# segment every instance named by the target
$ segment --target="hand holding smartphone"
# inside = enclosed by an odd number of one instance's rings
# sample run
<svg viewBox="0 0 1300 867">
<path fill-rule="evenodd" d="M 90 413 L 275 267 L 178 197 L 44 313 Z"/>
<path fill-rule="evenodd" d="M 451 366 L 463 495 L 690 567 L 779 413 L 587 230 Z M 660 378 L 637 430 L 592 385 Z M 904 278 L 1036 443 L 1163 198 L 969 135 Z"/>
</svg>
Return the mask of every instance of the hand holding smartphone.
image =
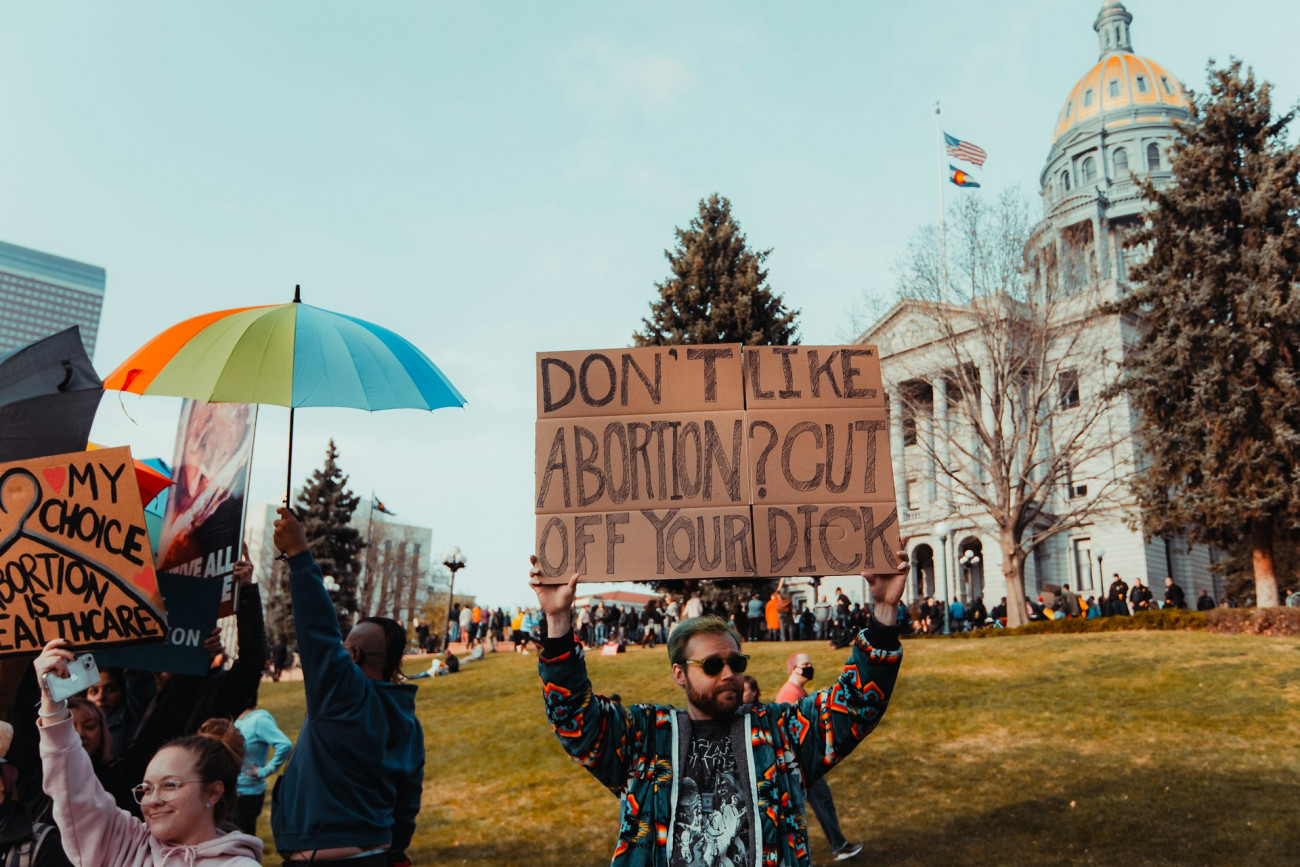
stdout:
<svg viewBox="0 0 1300 867">
<path fill-rule="evenodd" d="M 62 701 L 85 690 L 99 682 L 100 676 L 94 656 L 89 653 L 84 653 L 67 663 L 68 677 L 61 677 L 51 672 L 45 675 L 45 688 L 54 702 Z"/>
</svg>

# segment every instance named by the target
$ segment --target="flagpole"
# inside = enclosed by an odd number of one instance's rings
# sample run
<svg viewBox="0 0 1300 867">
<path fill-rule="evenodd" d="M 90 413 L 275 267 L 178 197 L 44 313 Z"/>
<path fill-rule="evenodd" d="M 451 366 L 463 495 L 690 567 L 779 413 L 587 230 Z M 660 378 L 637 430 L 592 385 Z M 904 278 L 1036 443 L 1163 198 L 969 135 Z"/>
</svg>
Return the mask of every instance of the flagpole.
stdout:
<svg viewBox="0 0 1300 867">
<path fill-rule="evenodd" d="M 373 545 L 373 517 L 375 509 L 374 492 L 373 488 L 371 492 L 367 536 L 367 547 L 368 555 L 366 565 L 367 593 L 369 595 L 373 590 L 373 583 L 374 559 L 375 555 Z"/>
<path fill-rule="evenodd" d="M 948 264 L 946 250 L 946 212 L 944 202 L 944 188 L 947 181 L 947 176 L 944 167 L 944 142 L 941 117 L 940 102 L 936 100 L 935 105 L 937 144 L 938 193 L 940 224 L 941 256 L 941 299 L 943 303 L 948 303 Z"/>
</svg>

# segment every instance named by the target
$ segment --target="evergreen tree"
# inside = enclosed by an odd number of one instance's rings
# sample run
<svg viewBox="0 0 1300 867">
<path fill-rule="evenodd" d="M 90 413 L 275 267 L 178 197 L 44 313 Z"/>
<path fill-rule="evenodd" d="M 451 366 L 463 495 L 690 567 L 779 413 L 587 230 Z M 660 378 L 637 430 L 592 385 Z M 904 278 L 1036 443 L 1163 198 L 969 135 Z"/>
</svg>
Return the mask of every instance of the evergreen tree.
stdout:
<svg viewBox="0 0 1300 867">
<path fill-rule="evenodd" d="M 345 635 L 350 631 L 358 606 L 358 581 L 361 565 L 361 552 L 365 545 L 361 532 L 350 523 L 360 498 L 347 489 L 348 478 L 337 465 L 338 451 L 332 438 L 328 445 L 324 467 L 314 471 L 307 484 L 297 497 L 297 512 L 303 525 L 311 552 L 324 576 L 332 576 L 338 587 L 329 592 L 339 618 L 340 628 Z"/>
<path fill-rule="evenodd" d="M 1148 251 L 1148 258 L 1132 272 L 1138 288 L 1116 305 L 1118 311 L 1135 315 L 1142 324 L 1134 351 L 1127 357 L 1124 385 L 1146 428 L 1144 443 L 1149 460 L 1136 488 L 1144 513 L 1144 531 L 1154 535 L 1187 530 L 1192 539 L 1229 546 L 1246 540 L 1251 548 L 1258 606 L 1279 604 L 1272 545 L 1280 522 L 1293 522 L 1300 504 L 1300 293 L 1300 179 L 1300 148 L 1286 144 L 1286 129 L 1296 110 L 1273 117 L 1269 83 L 1256 84 L 1253 73 L 1235 60 L 1225 69 L 1208 66 L 1208 94 L 1192 94 L 1192 118 L 1172 152 L 1173 181 L 1162 190 L 1147 181 L 1148 223 L 1126 242 Z"/>
<path fill-rule="evenodd" d="M 767 270 L 762 266 L 772 250 L 750 251 L 739 223 L 732 217 L 730 200 L 715 194 L 700 202 L 699 212 L 687 229 L 676 229 L 677 249 L 664 251 L 673 275 L 656 286 L 661 296 L 652 303 L 651 318 L 643 320 L 644 330 L 634 335 L 635 345 L 742 343 L 746 345 L 788 345 L 798 343 L 796 319 L 798 310 L 789 310 L 767 284 Z"/>
</svg>

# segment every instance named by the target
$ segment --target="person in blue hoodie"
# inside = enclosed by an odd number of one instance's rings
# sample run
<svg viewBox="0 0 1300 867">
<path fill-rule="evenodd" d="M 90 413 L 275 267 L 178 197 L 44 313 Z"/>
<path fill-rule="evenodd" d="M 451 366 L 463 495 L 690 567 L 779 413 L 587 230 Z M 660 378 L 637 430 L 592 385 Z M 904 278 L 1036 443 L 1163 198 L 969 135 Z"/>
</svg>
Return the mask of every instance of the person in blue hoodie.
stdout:
<svg viewBox="0 0 1300 867">
<path fill-rule="evenodd" d="M 340 864 L 349 867 L 382 867 L 406 862 L 404 851 L 410 843 L 420 805 L 425 757 L 423 732 L 415 713 L 415 686 L 406 683 L 399 669 L 406 644 L 406 632 L 394 619 L 366 617 L 344 638 L 332 603 L 299 521 L 289 509 L 281 506 L 274 530 L 274 545 L 288 557 L 293 618 L 305 685 L 307 716 L 292 755 L 272 794 L 272 831 L 277 849 L 287 862 L 303 861 L 321 865 Z"/>
<path fill-rule="evenodd" d="M 288 759 L 292 748 L 292 741 L 280 730 L 271 712 L 256 707 L 255 703 L 236 718 L 234 725 L 245 739 L 245 756 L 242 771 L 237 781 L 238 799 L 232 818 L 235 825 L 247 834 L 256 835 L 257 824 L 264 804 L 267 778 L 281 768 Z"/>
</svg>

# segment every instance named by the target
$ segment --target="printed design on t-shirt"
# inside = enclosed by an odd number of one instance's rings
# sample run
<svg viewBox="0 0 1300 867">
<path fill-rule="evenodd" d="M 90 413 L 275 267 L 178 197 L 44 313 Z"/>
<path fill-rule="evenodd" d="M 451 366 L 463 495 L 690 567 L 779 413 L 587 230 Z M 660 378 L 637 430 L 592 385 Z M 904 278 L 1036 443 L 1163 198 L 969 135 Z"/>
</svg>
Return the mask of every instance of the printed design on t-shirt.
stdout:
<svg viewBox="0 0 1300 867">
<path fill-rule="evenodd" d="M 669 861 L 670 867 L 740 867 L 753 861 L 749 848 L 751 818 L 747 780 L 741 780 L 741 768 L 724 729 L 716 733 L 693 733 L 682 768 L 675 821 L 673 845 Z"/>
</svg>

